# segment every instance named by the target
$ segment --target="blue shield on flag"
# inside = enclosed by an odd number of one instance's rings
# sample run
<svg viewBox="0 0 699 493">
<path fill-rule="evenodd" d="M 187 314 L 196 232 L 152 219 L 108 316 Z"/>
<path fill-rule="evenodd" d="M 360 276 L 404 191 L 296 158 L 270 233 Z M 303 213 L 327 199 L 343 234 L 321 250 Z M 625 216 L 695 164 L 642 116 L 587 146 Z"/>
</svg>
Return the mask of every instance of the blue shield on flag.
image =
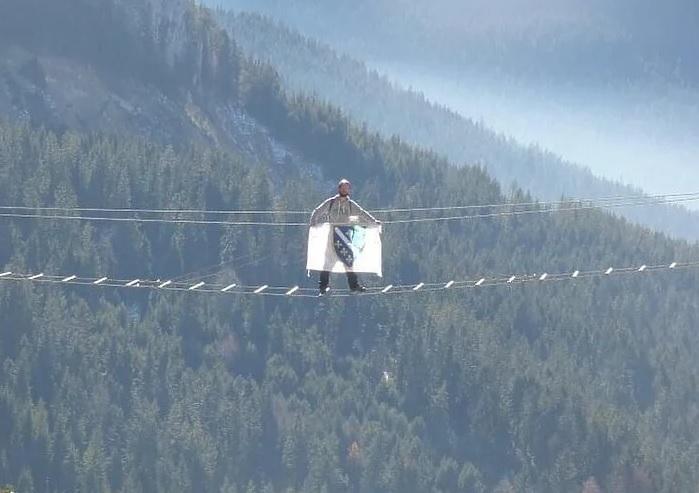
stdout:
<svg viewBox="0 0 699 493">
<path fill-rule="evenodd" d="M 335 226 L 333 229 L 333 244 L 335 252 L 344 265 L 350 268 L 352 267 L 356 258 L 362 251 L 365 245 L 366 235 L 365 229 L 360 226 Z"/>
</svg>

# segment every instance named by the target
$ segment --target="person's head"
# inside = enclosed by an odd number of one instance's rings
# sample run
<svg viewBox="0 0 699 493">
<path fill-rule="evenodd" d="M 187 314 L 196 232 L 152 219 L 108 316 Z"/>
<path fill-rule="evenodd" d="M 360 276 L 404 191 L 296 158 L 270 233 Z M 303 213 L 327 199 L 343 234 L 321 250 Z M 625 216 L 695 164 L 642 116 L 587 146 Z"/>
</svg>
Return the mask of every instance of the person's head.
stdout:
<svg viewBox="0 0 699 493">
<path fill-rule="evenodd" d="M 351 191 L 351 184 L 348 180 L 343 178 L 338 183 L 338 194 L 342 197 L 348 197 Z"/>
</svg>

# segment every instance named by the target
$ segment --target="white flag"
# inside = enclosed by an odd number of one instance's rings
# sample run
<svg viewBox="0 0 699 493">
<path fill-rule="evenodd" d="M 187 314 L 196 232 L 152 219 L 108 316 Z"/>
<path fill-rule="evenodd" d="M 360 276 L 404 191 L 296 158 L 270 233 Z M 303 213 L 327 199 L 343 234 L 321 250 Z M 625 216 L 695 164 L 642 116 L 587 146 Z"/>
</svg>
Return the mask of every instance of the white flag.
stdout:
<svg viewBox="0 0 699 493">
<path fill-rule="evenodd" d="M 382 262 L 381 225 L 353 225 L 341 226 L 325 223 L 310 227 L 308 241 L 307 270 L 341 273 L 349 271 L 360 273 L 373 273 L 382 277 Z"/>
</svg>

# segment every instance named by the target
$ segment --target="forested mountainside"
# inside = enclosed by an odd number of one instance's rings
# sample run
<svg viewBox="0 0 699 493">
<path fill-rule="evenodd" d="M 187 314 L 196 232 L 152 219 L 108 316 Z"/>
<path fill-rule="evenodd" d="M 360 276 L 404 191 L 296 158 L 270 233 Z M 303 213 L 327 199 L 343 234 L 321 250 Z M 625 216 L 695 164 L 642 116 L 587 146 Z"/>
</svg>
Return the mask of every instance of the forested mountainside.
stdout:
<svg viewBox="0 0 699 493">
<path fill-rule="evenodd" d="M 532 78 L 542 82 L 603 87 L 618 84 L 653 87 L 662 92 L 667 83 L 697 88 L 699 80 L 696 46 L 698 42 L 699 7 L 693 0 L 677 0 L 661 3 L 648 0 L 624 0 L 613 2 L 598 0 L 548 0 L 533 2 L 513 0 L 478 0 L 467 2 L 456 0 L 359 0 L 355 2 L 330 3 L 319 0 L 207 0 L 210 5 L 263 13 L 363 59 L 404 61 L 429 67 L 469 68 L 512 78 Z"/>
<path fill-rule="evenodd" d="M 171 7 L 156 17 L 155 10 L 149 2 L 99 0 L 95 2 L 76 0 L 49 2 L 38 0 L 5 2 L 3 9 L 7 13 L 0 18 L 0 35 L 2 39 L 2 83 L 0 87 L 0 109 L 11 118 L 27 118 L 32 124 L 47 126 L 54 129 L 99 130 L 144 134 L 163 142 L 191 140 L 225 146 L 234 144 L 226 127 L 235 123 L 239 84 L 241 59 L 235 44 L 224 32 L 216 28 L 210 15 L 201 15 L 191 8 L 183 9 L 176 18 Z"/>
<path fill-rule="evenodd" d="M 58 287 L 0 282 L 0 483 L 12 483 L 18 492 L 89 491 L 362 492 L 487 491 L 588 492 L 691 491 L 697 483 L 697 397 L 696 272 L 680 271 L 474 291 L 312 300 L 113 290 L 94 287 Z M 156 89 L 181 121 L 182 101 L 192 98 L 207 116 L 223 107 L 244 116 L 273 149 L 289 149 L 288 157 L 269 164 L 250 142 L 244 126 L 227 126 L 227 141 L 217 141 L 192 128 L 134 124 L 112 129 L 104 122 L 91 131 L 61 127 L 7 111 L 0 127 L 0 204 L 218 209 L 307 209 L 325 196 L 325 184 L 349 173 L 362 204 L 412 206 L 505 202 L 501 187 L 478 167 L 454 167 L 436 154 L 372 133 L 346 119 L 338 109 L 308 97 L 286 94 L 272 68 L 239 57 L 231 39 L 212 48 L 198 42 L 195 61 L 214 60 L 213 53 L 229 53 L 238 76 L 220 72 L 213 87 L 199 85 L 202 63 L 194 63 L 181 81 L 160 48 L 153 51 L 164 73 L 162 81 L 142 82 L 143 73 L 124 67 L 114 76 L 87 52 L 62 51 L 65 63 L 93 73 L 106 83 L 125 80 Z M 216 265 L 220 279 L 291 284 L 303 279 L 304 228 L 205 227 L 192 225 L 34 221 L 4 218 L 0 222 L 0 266 L 6 270 L 165 278 Z M 699 250 L 596 210 L 572 213 L 437 224 L 387 225 L 384 235 L 385 272 L 391 282 L 413 282 L 508 272 L 528 273 L 697 260 Z M 101 29 L 104 36 L 123 31 L 136 38 L 130 56 L 138 60 L 149 44 L 134 33 L 131 15 L 119 3 L 105 2 L 94 16 L 114 15 Z M 48 41 L 93 33 L 96 20 L 84 15 L 87 3 L 66 1 L 64 15 L 76 21 Z M 204 9 L 187 6 L 190 39 L 227 39 Z M 54 50 L 51 42 L 31 45 L 6 36 L 3 42 L 35 54 L 39 69 Z"/>
<path fill-rule="evenodd" d="M 311 93 L 339 107 L 350 116 L 387 136 L 397 135 L 411 143 L 433 149 L 445 155 L 455 164 L 480 164 L 506 187 L 515 184 L 544 200 L 558 200 L 561 196 L 576 197 L 603 197 L 641 194 L 640 190 L 596 177 L 587 169 L 565 161 L 544 149 L 534 146 L 525 147 L 506 137 L 490 130 L 484 125 L 426 100 L 421 94 L 401 89 L 351 57 L 339 55 L 326 45 L 307 38 L 269 19 L 256 14 L 219 11 L 218 16 L 236 38 L 242 51 L 248 55 L 271 63 L 279 72 L 288 91 Z M 699 239 L 699 216 L 682 208 L 663 206 L 622 209 L 617 212 L 632 220 L 680 238 Z"/>
</svg>

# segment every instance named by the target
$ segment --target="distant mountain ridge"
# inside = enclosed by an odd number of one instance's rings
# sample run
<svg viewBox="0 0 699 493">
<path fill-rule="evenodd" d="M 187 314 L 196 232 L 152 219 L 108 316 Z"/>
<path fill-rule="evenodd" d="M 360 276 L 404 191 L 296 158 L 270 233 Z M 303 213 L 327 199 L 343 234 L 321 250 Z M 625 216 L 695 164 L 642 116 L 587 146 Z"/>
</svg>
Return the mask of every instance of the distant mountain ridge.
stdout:
<svg viewBox="0 0 699 493">
<path fill-rule="evenodd" d="M 350 3 L 330 3 L 319 0 L 207 0 L 210 5 L 262 13 L 361 58 L 410 62 L 426 66 L 470 67 L 474 69 L 514 77 L 524 75 L 544 83 L 549 79 L 571 84 L 583 80 L 586 84 L 602 86 L 630 81 L 654 85 L 659 81 L 699 87 L 698 55 L 694 48 L 699 41 L 696 26 L 699 19 L 699 5 L 691 0 L 679 0 L 661 3 L 648 0 L 601 1 L 567 0 L 520 1 L 516 0 L 479 0 L 464 2 L 457 0 L 360 0 Z"/>
<path fill-rule="evenodd" d="M 247 55 L 271 62 L 280 73 L 289 91 L 311 92 L 341 108 L 350 116 L 387 136 L 397 135 L 411 143 L 442 153 L 456 165 L 475 164 L 482 166 L 506 187 L 515 184 L 543 200 L 557 200 L 562 197 L 598 197 L 641 194 L 641 190 L 596 177 L 587 169 L 565 161 L 544 149 L 532 146 L 524 147 L 506 136 L 495 133 L 482 124 L 426 100 L 422 95 L 395 86 L 359 61 L 337 53 L 327 45 L 305 37 L 297 32 L 257 14 L 220 12 L 219 16 L 234 36 L 238 37 L 241 48 Z M 699 239 L 699 215 L 682 208 L 661 206 L 623 209 L 615 211 L 632 220 L 677 237 L 695 240 Z"/>
</svg>

